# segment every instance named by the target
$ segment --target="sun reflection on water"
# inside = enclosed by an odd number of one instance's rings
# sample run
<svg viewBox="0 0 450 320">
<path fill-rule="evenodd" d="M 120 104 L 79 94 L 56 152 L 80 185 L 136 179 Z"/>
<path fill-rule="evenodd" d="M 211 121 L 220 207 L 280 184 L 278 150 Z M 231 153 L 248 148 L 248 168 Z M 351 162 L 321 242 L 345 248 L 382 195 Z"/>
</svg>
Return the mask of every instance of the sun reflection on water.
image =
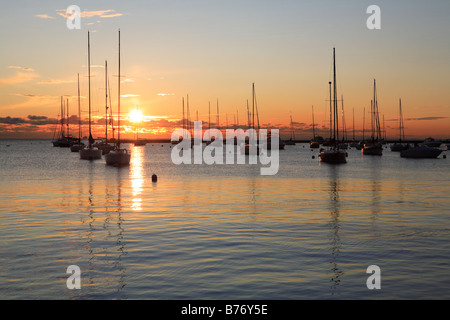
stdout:
<svg viewBox="0 0 450 320">
<path fill-rule="evenodd" d="M 131 209 L 134 211 L 142 211 L 142 196 L 141 196 L 143 189 L 144 177 L 143 179 L 144 170 L 143 172 L 144 152 L 145 148 L 139 147 L 134 147 L 132 153 L 130 164 L 130 176 L 132 191 L 132 202 Z"/>
</svg>

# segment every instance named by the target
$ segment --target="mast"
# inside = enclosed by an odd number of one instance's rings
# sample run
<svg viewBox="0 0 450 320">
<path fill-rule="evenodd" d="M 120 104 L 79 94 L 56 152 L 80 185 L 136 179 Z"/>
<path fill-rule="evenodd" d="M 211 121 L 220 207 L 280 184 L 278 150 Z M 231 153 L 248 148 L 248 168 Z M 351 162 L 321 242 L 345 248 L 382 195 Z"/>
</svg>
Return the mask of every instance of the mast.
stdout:
<svg viewBox="0 0 450 320">
<path fill-rule="evenodd" d="M 314 106 L 312 106 L 312 112 L 313 128 L 313 139 L 315 139 L 315 130 L 314 115 Z M 292 126 L 292 114 L 291 116 L 291 128 Z"/>
<path fill-rule="evenodd" d="M 89 99 L 88 97 L 89 101 L 89 148 L 92 148 L 93 139 L 91 129 L 91 85 L 90 66 L 90 34 L 88 30 L 88 75 Z"/>
<path fill-rule="evenodd" d="M 346 121 L 344 107 L 343 97 L 341 94 L 342 111 L 342 119 L 343 135 L 343 141 L 347 140 L 347 134 L 346 125 Z"/>
<path fill-rule="evenodd" d="M 63 104 L 64 106 L 63 100 L 63 96 L 61 96 L 61 102 L 60 107 L 61 117 L 60 121 L 61 125 L 60 130 L 60 138 L 63 138 L 64 136 L 64 109 Z"/>
<path fill-rule="evenodd" d="M 186 103 L 187 107 L 187 116 L 186 114 L 187 120 L 187 128 L 190 133 L 191 129 L 190 117 L 189 102 L 189 97 L 187 94 L 187 99 Z"/>
<path fill-rule="evenodd" d="M 363 142 L 365 139 L 365 108 L 364 106 L 363 113 Z"/>
<path fill-rule="evenodd" d="M 353 109 L 353 141 L 355 141 L 355 129 L 354 114 L 354 107 Z"/>
<path fill-rule="evenodd" d="M 217 124 L 217 129 L 220 130 L 219 115 L 219 107 L 218 98 L 217 101 L 217 120 L 216 118 L 217 123 L 216 126 Z"/>
<path fill-rule="evenodd" d="M 332 123 L 333 123 L 332 110 L 332 89 L 331 87 L 332 83 L 333 82 L 329 81 L 329 92 L 330 112 L 330 143 L 332 140 L 332 136 L 333 136 L 332 132 L 333 128 Z"/>
<path fill-rule="evenodd" d="M 250 117 L 251 119 L 249 108 L 249 103 L 247 98 L 247 116 L 248 124 L 248 128 L 249 130 L 251 126 L 250 125 Z"/>
<path fill-rule="evenodd" d="M 184 97 L 182 97 L 182 107 L 183 117 L 182 124 L 183 134 L 183 138 L 185 137 L 186 131 L 185 133 L 186 128 L 185 113 L 184 101 Z"/>
<path fill-rule="evenodd" d="M 118 47 L 119 51 L 118 54 L 118 133 L 117 148 L 120 148 L 120 84 L 121 80 L 120 67 L 120 30 L 119 28 L 118 35 Z"/>
<path fill-rule="evenodd" d="M 400 133 L 400 141 L 405 140 L 404 127 L 403 118 L 401 102 L 401 97 L 399 100 L 400 116 L 400 121 L 399 125 Z"/>
<path fill-rule="evenodd" d="M 80 91 L 79 76 L 79 72 L 78 74 L 78 115 L 79 133 L 79 143 L 81 143 L 81 115 L 80 98 Z"/>
<path fill-rule="evenodd" d="M 110 123 L 112 130 L 112 137 L 113 141 L 115 141 L 114 134 L 115 129 L 114 128 L 113 115 L 112 110 L 111 93 L 111 87 L 109 81 L 109 77 L 108 79 L 108 88 L 109 96 L 110 114 Z"/>
<path fill-rule="evenodd" d="M 252 129 L 254 129 L 255 119 L 254 120 L 255 114 L 255 99 L 254 86 L 254 82 L 252 85 Z"/>
<path fill-rule="evenodd" d="M 333 75 L 334 79 L 333 84 L 334 88 L 334 121 L 335 119 L 334 128 L 334 140 L 337 141 L 339 140 L 339 129 L 338 131 L 339 125 L 338 116 L 337 97 L 337 93 L 336 76 L 336 72 L 335 53 L 335 48 L 333 48 Z"/>
<path fill-rule="evenodd" d="M 211 116 L 211 111 L 210 113 L 211 109 L 210 111 L 211 108 L 210 103 L 209 101 L 209 106 L 208 121 L 209 136 L 209 140 L 211 140 L 211 118 L 210 120 Z"/>
<path fill-rule="evenodd" d="M 66 119 L 67 135 L 68 138 L 70 134 L 69 131 L 69 100 L 67 97 L 66 102 L 67 103 L 66 106 L 67 110 Z"/>
<path fill-rule="evenodd" d="M 108 140 L 108 135 L 107 137 L 108 131 L 108 94 L 107 69 L 107 62 L 105 59 L 105 112 L 106 116 L 105 123 L 105 141 L 107 144 Z"/>
</svg>

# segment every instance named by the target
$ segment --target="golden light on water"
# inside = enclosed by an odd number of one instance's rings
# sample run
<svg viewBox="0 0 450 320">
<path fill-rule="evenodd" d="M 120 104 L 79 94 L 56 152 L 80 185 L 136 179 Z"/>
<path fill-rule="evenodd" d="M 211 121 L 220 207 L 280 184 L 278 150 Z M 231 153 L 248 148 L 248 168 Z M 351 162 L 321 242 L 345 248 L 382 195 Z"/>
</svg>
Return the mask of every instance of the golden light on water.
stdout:
<svg viewBox="0 0 450 320">
<path fill-rule="evenodd" d="M 144 172 L 143 168 L 144 152 L 145 148 L 134 147 L 131 154 L 132 154 L 130 164 L 130 175 L 132 191 L 132 202 L 131 209 L 134 211 L 142 211 L 142 197 L 141 195 L 143 191 L 143 185 L 144 181 L 143 176 Z"/>
</svg>

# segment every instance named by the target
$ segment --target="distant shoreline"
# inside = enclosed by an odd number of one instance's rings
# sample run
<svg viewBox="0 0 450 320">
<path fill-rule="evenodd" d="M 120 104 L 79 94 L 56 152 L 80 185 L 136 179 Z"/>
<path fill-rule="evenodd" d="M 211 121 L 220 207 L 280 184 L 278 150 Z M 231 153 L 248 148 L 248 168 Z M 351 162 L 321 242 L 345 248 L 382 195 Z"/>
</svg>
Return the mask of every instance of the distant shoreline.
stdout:
<svg viewBox="0 0 450 320">
<path fill-rule="evenodd" d="M 37 140 L 46 141 L 51 141 L 54 139 L 34 138 L 0 138 L 0 142 L 2 140 L 31 140 L 39 141 Z M 139 139 L 148 143 L 171 143 L 171 139 Z M 400 142 L 405 143 L 422 143 L 426 139 L 408 139 Z M 297 143 L 309 143 L 312 139 L 295 139 L 294 142 Z M 121 139 L 121 143 L 133 143 L 137 140 L 133 139 Z M 387 143 L 395 143 L 400 141 L 397 139 L 388 139 L 384 141 Z M 445 143 L 449 143 L 450 139 L 435 139 L 435 141 Z M 345 143 L 349 143 L 353 142 L 353 140 L 346 140 Z M 289 139 L 285 139 L 282 141 L 286 141 Z M 354 140 L 358 142 L 362 140 Z M 107 142 L 113 143 L 113 141 L 109 141 Z M 95 140 L 101 140 L 100 138 Z M 369 142 L 369 139 L 365 140 Z M 86 140 L 85 138 L 81 141 Z"/>
</svg>

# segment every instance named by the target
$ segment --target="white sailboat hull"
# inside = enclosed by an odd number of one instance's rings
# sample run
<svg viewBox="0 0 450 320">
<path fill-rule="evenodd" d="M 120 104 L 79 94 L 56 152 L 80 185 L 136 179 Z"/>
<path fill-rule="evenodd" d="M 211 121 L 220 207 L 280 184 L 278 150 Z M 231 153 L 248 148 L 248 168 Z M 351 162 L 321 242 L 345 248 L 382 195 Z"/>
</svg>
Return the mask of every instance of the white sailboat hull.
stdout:
<svg viewBox="0 0 450 320">
<path fill-rule="evenodd" d="M 125 149 L 119 149 L 111 151 L 106 155 L 105 156 L 106 163 L 107 165 L 116 166 L 124 166 L 129 165 L 131 157 L 131 154 Z"/>
</svg>

